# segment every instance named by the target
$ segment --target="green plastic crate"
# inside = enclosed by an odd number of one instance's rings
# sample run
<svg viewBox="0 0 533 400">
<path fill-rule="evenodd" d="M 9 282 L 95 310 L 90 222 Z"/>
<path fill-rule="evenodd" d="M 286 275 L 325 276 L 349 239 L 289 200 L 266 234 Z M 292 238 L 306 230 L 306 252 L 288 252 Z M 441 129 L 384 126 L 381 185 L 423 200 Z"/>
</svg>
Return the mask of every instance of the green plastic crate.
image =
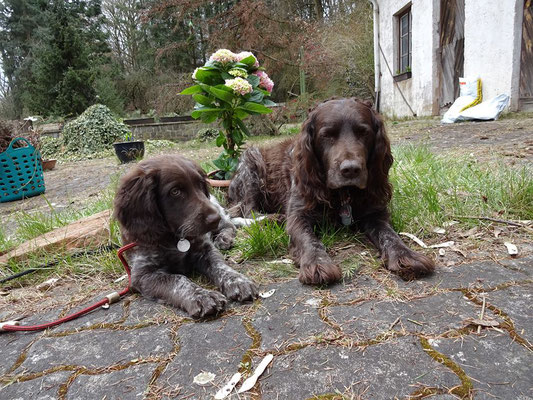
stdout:
<svg viewBox="0 0 533 400">
<path fill-rule="evenodd" d="M 6 151 L 0 153 L 0 202 L 7 202 L 35 196 L 45 192 L 45 185 L 43 175 L 40 152 L 36 149 L 24 138 L 19 137 L 12 140 Z M 21 142 L 26 146 L 13 148 L 16 143 L 20 144 Z"/>
</svg>

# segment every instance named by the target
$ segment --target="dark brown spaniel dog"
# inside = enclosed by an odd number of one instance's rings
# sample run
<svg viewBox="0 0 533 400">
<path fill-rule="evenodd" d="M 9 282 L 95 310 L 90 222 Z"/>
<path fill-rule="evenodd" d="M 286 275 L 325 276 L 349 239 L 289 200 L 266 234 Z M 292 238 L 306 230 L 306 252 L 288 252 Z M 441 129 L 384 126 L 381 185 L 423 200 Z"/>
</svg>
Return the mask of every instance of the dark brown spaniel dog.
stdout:
<svg viewBox="0 0 533 400">
<path fill-rule="evenodd" d="M 326 215 L 345 225 L 353 225 L 363 231 L 380 252 L 387 268 L 397 273 L 404 279 L 410 279 L 430 273 L 435 268 L 432 260 L 409 249 L 391 228 L 388 207 L 392 193 L 392 188 L 388 180 L 388 173 L 393 161 L 387 136 L 380 116 L 372 110 L 371 104 L 354 99 L 335 99 L 324 102 L 311 111 L 298 136 L 269 148 L 262 149 L 250 148 L 243 153 L 240 164 L 229 188 L 229 201 L 232 206 L 231 213 L 248 216 L 252 210 L 270 213 L 286 213 L 291 255 L 300 266 L 299 278 L 302 283 L 316 284 L 333 282 L 341 278 L 341 271 L 338 265 L 334 264 L 314 232 L 314 225 Z"/>
<path fill-rule="evenodd" d="M 258 291 L 251 280 L 227 266 L 222 256 L 211 241 L 211 232 L 216 236 L 215 241 L 221 247 L 227 247 L 235 228 L 227 220 L 222 220 L 216 205 L 211 202 L 204 173 L 195 163 L 175 154 L 145 160 L 134 167 L 121 179 L 115 199 L 114 214 L 119 223 L 124 244 L 135 242 L 139 244 L 128 252 L 132 275 L 132 286 L 146 297 L 158 299 L 184 310 L 193 317 L 201 317 L 219 312 L 225 307 L 226 298 L 241 301 L 252 300 Z M 194 271 L 200 272 L 219 288 L 222 293 L 203 288 L 186 278 Z"/>
</svg>

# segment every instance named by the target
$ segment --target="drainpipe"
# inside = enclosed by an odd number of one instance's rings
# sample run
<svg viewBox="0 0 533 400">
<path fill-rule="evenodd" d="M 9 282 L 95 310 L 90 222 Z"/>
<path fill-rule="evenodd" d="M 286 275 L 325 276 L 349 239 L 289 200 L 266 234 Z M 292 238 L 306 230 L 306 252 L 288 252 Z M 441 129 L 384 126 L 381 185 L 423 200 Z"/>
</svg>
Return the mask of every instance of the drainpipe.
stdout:
<svg viewBox="0 0 533 400">
<path fill-rule="evenodd" d="M 376 111 L 380 112 L 380 101 L 381 85 L 380 60 L 379 49 L 380 45 L 379 40 L 379 8 L 376 0 L 369 0 L 373 7 L 373 15 L 374 53 L 374 60 L 375 82 L 375 107 Z"/>
</svg>

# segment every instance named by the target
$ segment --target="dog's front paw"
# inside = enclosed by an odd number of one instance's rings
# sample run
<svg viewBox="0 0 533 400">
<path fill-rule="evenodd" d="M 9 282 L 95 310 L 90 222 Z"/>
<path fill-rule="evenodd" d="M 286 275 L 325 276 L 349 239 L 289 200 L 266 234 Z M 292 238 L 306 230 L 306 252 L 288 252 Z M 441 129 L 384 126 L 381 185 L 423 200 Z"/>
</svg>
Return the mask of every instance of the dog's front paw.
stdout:
<svg viewBox="0 0 533 400">
<path fill-rule="evenodd" d="M 223 230 L 218 234 L 214 240 L 214 244 L 218 249 L 222 250 L 226 250 L 230 249 L 233 245 L 234 240 L 235 236 L 235 231 L 231 229 L 227 229 Z"/>
<path fill-rule="evenodd" d="M 183 305 L 184 310 L 193 318 L 200 318 L 211 315 L 214 315 L 224 310 L 227 300 L 224 295 L 216 291 L 207 290 L 202 288 L 196 291 L 193 296 L 185 301 Z"/>
<path fill-rule="evenodd" d="M 222 284 L 221 290 L 227 298 L 241 302 L 247 301 L 251 301 L 257 297 L 257 288 L 253 281 L 241 274 L 236 273 L 226 279 Z"/>
<path fill-rule="evenodd" d="M 385 261 L 385 265 L 387 269 L 398 274 L 403 280 L 411 280 L 431 274 L 434 271 L 435 265 L 434 261 L 425 255 L 418 253 L 408 248 L 400 248 L 398 249 L 394 249 L 388 252 L 387 257 Z"/>
<path fill-rule="evenodd" d="M 342 272 L 339 266 L 333 263 L 331 259 L 327 255 L 325 256 L 318 257 L 300 261 L 299 279 L 301 283 L 311 285 L 317 285 L 334 283 L 342 278 Z"/>
</svg>

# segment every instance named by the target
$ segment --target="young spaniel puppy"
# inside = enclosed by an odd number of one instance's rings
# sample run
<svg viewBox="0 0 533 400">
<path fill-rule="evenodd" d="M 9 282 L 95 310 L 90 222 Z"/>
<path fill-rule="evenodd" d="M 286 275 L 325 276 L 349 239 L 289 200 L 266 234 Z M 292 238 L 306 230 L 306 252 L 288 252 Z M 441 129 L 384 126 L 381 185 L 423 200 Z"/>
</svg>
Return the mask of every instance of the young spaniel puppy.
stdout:
<svg viewBox="0 0 533 400">
<path fill-rule="evenodd" d="M 146 297 L 158 299 L 183 310 L 193 317 L 198 318 L 218 313 L 225 308 L 227 298 L 243 302 L 254 299 L 257 294 L 256 286 L 250 279 L 235 271 L 226 264 L 223 257 L 215 247 L 212 238 L 220 248 L 229 248 L 233 240 L 235 228 L 228 219 L 221 219 L 218 205 L 211 202 L 204 172 L 193 162 L 178 155 L 165 155 L 142 161 L 121 178 L 114 204 L 114 214 L 120 225 L 123 243 L 138 243 L 128 253 L 132 276 L 132 287 Z M 206 276 L 220 291 L 207 290 L 185 277 L 196 271 Z"/>
</svg>

